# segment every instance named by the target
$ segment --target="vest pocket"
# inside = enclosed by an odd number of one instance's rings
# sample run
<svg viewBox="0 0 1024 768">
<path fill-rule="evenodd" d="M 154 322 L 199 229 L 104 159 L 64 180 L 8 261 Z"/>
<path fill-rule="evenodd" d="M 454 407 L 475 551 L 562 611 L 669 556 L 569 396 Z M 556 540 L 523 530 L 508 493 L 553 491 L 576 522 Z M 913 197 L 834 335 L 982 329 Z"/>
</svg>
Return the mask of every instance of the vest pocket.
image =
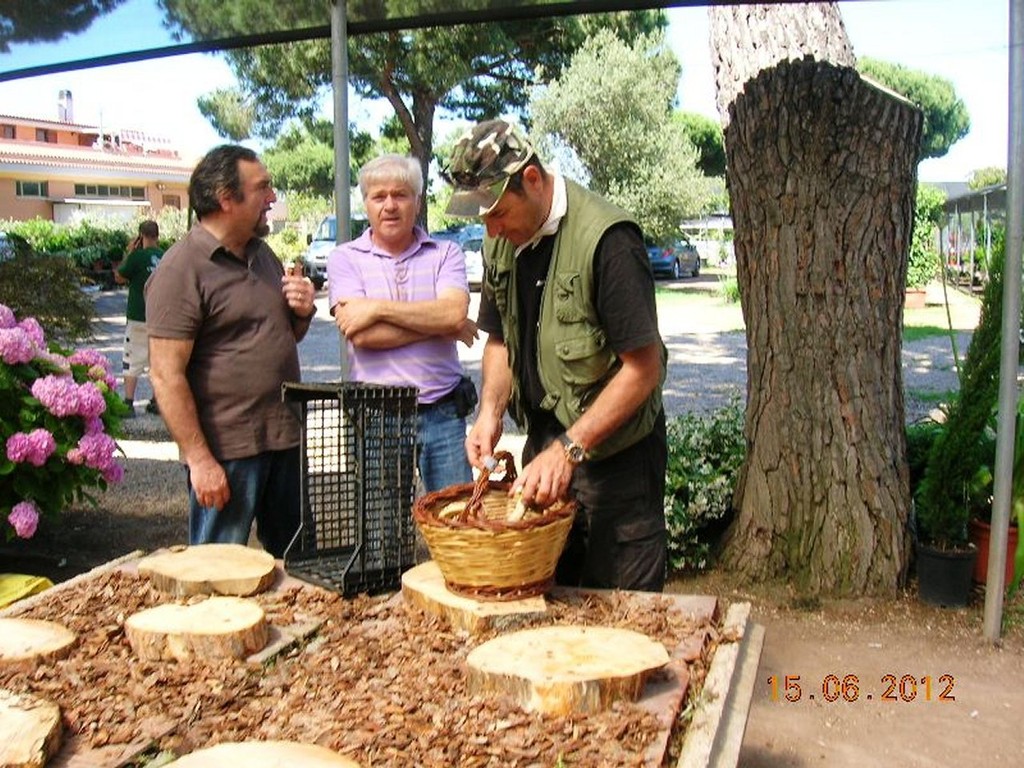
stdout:
<svg viewBox="0 0 1024 768">
<path fill-rule="evenodd" d="M 572 385 L 588 385 L 604 377 L 614 361 L 614 354 L 606 347 L 604 331 L 600 329 L 592 329 L 589 334 L 560 340 L 555 343 L 555 350 L 562 364 L 564 381 Z"/>
<path fill-rule="evenodd" d="M 556 317 L 562 323 L 576 323 L 585 321 L 588 317 L 585 308 L 587 304 L 586 297 L 583 296 L 581 274 L 576 270 L 575 272 L 560 272 L 555 275 L 554 296 L 554 309 Z"/>
</svg>

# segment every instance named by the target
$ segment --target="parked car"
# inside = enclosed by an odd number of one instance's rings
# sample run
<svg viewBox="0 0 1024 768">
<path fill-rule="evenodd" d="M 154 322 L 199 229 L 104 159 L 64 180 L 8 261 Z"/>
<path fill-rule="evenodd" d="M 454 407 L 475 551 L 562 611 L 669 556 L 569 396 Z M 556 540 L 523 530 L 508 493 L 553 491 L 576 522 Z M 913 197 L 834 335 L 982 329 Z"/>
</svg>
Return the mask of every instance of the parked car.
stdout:
<svg viewBox="0 0 1024 768">
<path fill-rule="evenodd" d="M 661 277 L 667 277 L 673 279 L 679 279 L 684 276 L 697 277 L 700 271 L 700 257 L 697 250 L 686 237 L 682 237 L 664 246 L 657 246 L 648 244 L 647 249 L 652 269 L 656 278 Z"/>
<path fill-rule="evenodd" d="M 474 238 L 465 241 L 462 246 L 465 255 L 466 273 L 469 286 L 471 290 L 480 290 L 482 285 L 484 271 L 482 254 L 483 246 L 483 242 L 482 238 Z"/>
<path fill-rule="evenodd" d="M 304 274 L 310 278 L 317 290 L 322 289 L 327 280 L 327 258 L 337 243 L 337 224 L 335 215 L 328 215 L 322 219 L 314 233 L 307 236 L 307 249 L 303 256 Z M 350 239 L 355 239 L 369 226 L 368 220 L 364 217 L 353 215 L 350 225 Z"/>
<path fill-rule="evenodd" d="M 466 269 L 469 286 L 471 290 L 479 290 L 482 284 L 483 276 L 482 244 L 484 233 L 483 224 L 468 224 L 461 226 L 435 232 L 430 235 L 436 239 L 450 240 L 459 244 L 466 256 Z"/>
</svg>

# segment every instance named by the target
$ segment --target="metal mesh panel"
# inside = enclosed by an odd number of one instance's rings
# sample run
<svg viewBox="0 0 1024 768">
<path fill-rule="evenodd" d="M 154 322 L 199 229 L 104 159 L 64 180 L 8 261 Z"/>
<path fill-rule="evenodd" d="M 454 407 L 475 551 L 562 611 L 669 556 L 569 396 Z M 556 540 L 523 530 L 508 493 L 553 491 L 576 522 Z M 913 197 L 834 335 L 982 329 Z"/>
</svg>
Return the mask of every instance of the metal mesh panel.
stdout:
<svg viewBox="0 0 1024 768">
<path fill-rule="evenodd" d="M 402 572 L 415 563 L 415 536 L 411 513 L 414 491 L 414 459 L 416 435 L 416 389 L 412 387 L 390 387 L 351 382 L 303 384 L 286 383 L 283 388 L 284 400 L 298 410 L 302 427 L 302 524 L 284 556 L 287 572 L 349 596 L 363 592 L 372 594 L 398 589 Z"/>
</svg>

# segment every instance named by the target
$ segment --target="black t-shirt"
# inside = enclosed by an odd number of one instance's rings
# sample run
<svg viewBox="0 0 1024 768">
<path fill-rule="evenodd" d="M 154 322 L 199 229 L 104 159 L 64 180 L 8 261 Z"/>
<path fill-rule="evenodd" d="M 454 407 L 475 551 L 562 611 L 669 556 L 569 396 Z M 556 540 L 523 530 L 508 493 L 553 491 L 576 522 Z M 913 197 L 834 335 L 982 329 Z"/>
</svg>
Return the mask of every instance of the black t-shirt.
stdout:
<svg viewBox="0 0 1024 768">
<path fill-rule="evenodd" d="M 610 227 L 598 243 L 594 260 L 594 303 L 600 323 L 613 350 L 620 354 L 660 341 L 652 274 L 646 249 L 638 230 L 630 224 L 622 223 Z M 540 415 L 539 405 L 544 395 L 536 365 L 537 326 L 539 318 L 542 294 L 551 261 L 555 236 L 544 237 L 537 245 L 526 250 L 516 258 L 516 281 L 518 288 L 519 333 L 522 344 L 522 384 L 523 404 L 530 417 Z M 480 329 L 498 338 L 503 338 L 498 310 L 486 292 L 482 296 L 477 322 Z"/>
</svg>

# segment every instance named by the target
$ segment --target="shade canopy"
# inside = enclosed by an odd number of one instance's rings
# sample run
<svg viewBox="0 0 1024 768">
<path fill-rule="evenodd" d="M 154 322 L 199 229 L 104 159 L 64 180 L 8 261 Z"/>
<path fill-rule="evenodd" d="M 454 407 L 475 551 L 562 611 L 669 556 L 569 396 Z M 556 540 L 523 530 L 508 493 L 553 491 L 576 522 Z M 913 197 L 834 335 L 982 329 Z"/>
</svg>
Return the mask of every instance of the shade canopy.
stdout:
<svg viewBox="0 0 1024 768">
<path fill-rule="evenodd" d="M 233 49 L 293 41 L 331 38 L 332 0 L 288 0 L 284 4 L 241 0 L 48 0 L 44 2 L 0 3 L 0 81 L 86 68 L 191 53 Z M 393 30 L 617 11 L 736 3 L 725 0 L 583 0 L 575 3 L 558 0 L 350 0 L 345 5 L 347 36 Z M 106 34 L 79 34 L 102 24 Z M 208 21 L 215 15 L 203 13 L 204 6 L 217 9 L 215 24 Z"/>
</svg>

